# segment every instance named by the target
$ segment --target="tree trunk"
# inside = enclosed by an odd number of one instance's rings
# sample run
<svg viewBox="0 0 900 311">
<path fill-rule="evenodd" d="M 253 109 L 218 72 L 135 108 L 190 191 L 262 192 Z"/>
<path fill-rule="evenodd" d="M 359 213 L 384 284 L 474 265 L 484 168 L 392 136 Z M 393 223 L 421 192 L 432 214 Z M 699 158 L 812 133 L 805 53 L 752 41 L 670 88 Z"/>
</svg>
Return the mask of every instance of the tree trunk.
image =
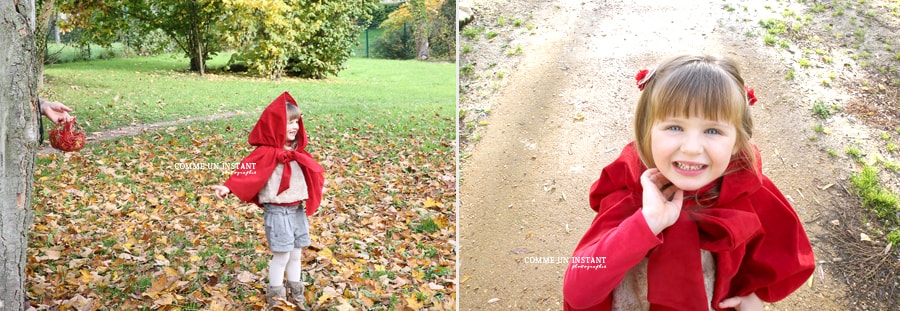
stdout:
<svg viewBox="0 0 900 311">
<path fill-rule="evenodd" d="M 191 39 L 190 64 L 190 70 L 198 72 L 203 75 L 205 71 L 205 59 L 201 51 L 202 49 L 202 42 L 200 42 L 199 38 L 193 35 Z"/>
<path fill-rule="evenodd" d="M 427 60 L 430 56 L 430 49 L 429 42 L 427 36 L 417 36 L 417 58 L 420 60 Z M 424 29 L 424 26 L 419 28 Z M 422 30 L 420 31 L 424 32 L 426 31 Z"/>
<path fill-rule="evenodd" d="M 200 63 L 201 64 L 199 68 L 199 75 L 202 76 L 205 74 L 205 58 L 203 52 L 202 40 L 200 40 L 201 36 L 199 30 L 197 30 L 196 33 L 197 41 L 196 39 L 196 44 L 197 54 L 199 55 Z"/>
<path fill-rule="evenodd" d="M 203 42 L 199 24 L 196 22 L 192 24 L 192 28 L 189 34 L 188 44 L 189 53 L 191 60 L 191 71 L 196 71 L 202 76 L 205 72 L 205 57 L 202 46 Z"/>
<path fill-rule="evenodd" d="M 409 9 L 414 21 L 416 24 L 415 36 L 416 54 L 417 59 L 426 60 L 430 55 L 430 49 L 428 39 L 429 39 L 428 10 L 425 1 L 421 0 L 417 0 L 408 2 L 410 6 Z"/>
<path fill-rule="evenodd" d="M 201 23 L 196 19 L 190 19 L 190 26 L 188 45 L 189 54 L 191 55 L 191 70 L 198 72 L 201 77 L 205 74 L 205 57 L 202 38 Z M 201 4 L 195 0 L 189 3 L 189 16 L 197 16 L 201 15 Z"/>
<path fill-rule="evenodd" d="M 0 275 L 0 310 L 24 310 L 26 298 L 25 286 L 26 276 L 26 251 L 28 234 L 33 220 L 31 205 L 35 154 L 38 140 L 37 88 L 36 72 L 39 65 L 36 61 L 34 0 L 21 0 L 17 1 L 0 1 L 0 55 L 5 55 L 0 70 L 0 140 L 0 212 Z"/>
</svg>

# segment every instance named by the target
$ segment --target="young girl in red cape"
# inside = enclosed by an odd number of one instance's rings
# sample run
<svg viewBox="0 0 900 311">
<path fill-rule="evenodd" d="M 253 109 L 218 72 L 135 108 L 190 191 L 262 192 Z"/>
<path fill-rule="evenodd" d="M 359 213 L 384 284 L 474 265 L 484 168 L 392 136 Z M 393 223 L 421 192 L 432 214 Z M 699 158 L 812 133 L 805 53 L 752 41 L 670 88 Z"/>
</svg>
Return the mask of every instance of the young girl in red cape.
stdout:
<svg viewBox="0 0 900 311">
<path fill-rule="evenodd" d="M 636 78 L 642 92 L 635 111 L 635 141 L 626 145 L 619 158 L 604 168 L 599 179 L 592 185 L 589 201 L 597 216 L 577 246 L 566 273 L 563 286 L 565 310 L 763 310 L 763 303 L 781 300 L 800 287 L 814 271 L 814 259 L 810 243 L 794 210 L 779 190 L 762 172 L 759 151 L 749 140 L 753 129 L 749 108 L 756 100 L 752 90 L 746 87 L 735 61 L 707 55 L 684 55 L 665 60 L 654 70 L 642 70 Z"/>
<path fill-rule="evenodd" d="M 223 185 L 211 186 L 219 198 L 232 192 L 242 201 L 256 204 L 264 208 L 264 222 L 267 241 L 273 254 L 268 271 L 267 301 L 270 307 L 275 304 L 277 298 L 286 299 L 286 287 L 295 303 L 302 309 L 305 303 L 302 283 L 300 279 L 302 248 L 310 245 L 308 217 L 314 214 L 321 201 L 324 180 L 323 175 L 324 170 L 305 149 L 309 141 L 295 100 L 286 91 L 267 106 L 249 135 L 248 142 L 256 147 L 238 166 L 235 171 Z M 284 284 L 285 274 L 288 280 Z"/>
</svg>

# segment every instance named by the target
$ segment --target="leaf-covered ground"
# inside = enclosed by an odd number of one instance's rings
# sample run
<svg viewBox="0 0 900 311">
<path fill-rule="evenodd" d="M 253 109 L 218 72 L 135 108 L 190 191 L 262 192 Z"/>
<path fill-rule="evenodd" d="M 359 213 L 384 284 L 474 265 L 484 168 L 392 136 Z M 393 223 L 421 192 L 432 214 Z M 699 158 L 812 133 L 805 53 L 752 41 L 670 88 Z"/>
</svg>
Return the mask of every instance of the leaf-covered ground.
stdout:
<svg viewBox="0 0 900 311">
<path fill-rule="evenodd" d="M 188 124 L 110 141 L 94 141 L 77 153 L 38 155 L 33 198 L 34 222 L 29 244 L 26 285 L 31 304 L 38 310 L 253 310 L 263 309 L 267 266 L 270 256 L 261 222 L 261 208 L 240 202 L 234 196 L 219 201 L 206 186 L 222 183 L 250 149 L 245 139 L 259 114 L 253 113 L 220 120 Z M 390 109 L 352 113 L 306 113 L 304 119 L 311 141 L 309 149 L 326 169 L 326 192 L 322 208 L 310 218 L 313 246 L 304 251 L 303 274 L 307 298 L 317 310 L 402 310 L 407 309 L 452 310 L 455 303 L 455 188 L 456 184 L 454 110 L 452 105 L 425 105 L 410 110 Z"/>
</svg>

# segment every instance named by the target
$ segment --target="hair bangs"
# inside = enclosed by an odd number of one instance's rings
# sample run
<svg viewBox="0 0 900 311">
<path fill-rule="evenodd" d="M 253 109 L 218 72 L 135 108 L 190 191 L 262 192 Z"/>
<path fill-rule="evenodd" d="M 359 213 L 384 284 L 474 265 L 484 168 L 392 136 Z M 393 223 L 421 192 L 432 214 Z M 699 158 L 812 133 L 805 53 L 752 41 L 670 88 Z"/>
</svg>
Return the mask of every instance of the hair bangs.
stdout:
<svg viewBox="0 0 900 311">
<path fill-rule="evenodd" d="M 653 91 L 651 102 L 656 104 L 651 108 L 653 120 L 657 121 L 672 117 L 687 118 L 698 117 L 716 121 L 724 121 L 738 126 L 742 123 L 739 117 L 744 114 L 742 110 L 747 104 L 746 96 L 738 83 L 726 72 L 704 63 L 693 63 L 673 70 L 661 80 Z"/>
</svg>

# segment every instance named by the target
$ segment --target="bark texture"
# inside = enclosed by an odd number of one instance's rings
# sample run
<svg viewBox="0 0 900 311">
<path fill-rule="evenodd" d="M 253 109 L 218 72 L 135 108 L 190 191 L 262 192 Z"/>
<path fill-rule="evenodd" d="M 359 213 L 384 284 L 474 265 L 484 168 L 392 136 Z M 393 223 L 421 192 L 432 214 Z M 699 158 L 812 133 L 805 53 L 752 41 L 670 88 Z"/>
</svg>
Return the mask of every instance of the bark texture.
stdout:
<svg viewBox="0 0 900 311">
<path fill-rule="evenodd" d="M 23 310 L 27 307 L 25 286 L 26 276 L 26 251 L 28 234 L 33 218 L 30 201 L 32 193 L 35 153 L 38 141 L 37 85 L 36 75 L 39 65 L 36 61 L 35 45 L 34 0 L 29 0 L 0 1 L 0 175 L 0 248 L 0 310 Z"/>
</svg>

